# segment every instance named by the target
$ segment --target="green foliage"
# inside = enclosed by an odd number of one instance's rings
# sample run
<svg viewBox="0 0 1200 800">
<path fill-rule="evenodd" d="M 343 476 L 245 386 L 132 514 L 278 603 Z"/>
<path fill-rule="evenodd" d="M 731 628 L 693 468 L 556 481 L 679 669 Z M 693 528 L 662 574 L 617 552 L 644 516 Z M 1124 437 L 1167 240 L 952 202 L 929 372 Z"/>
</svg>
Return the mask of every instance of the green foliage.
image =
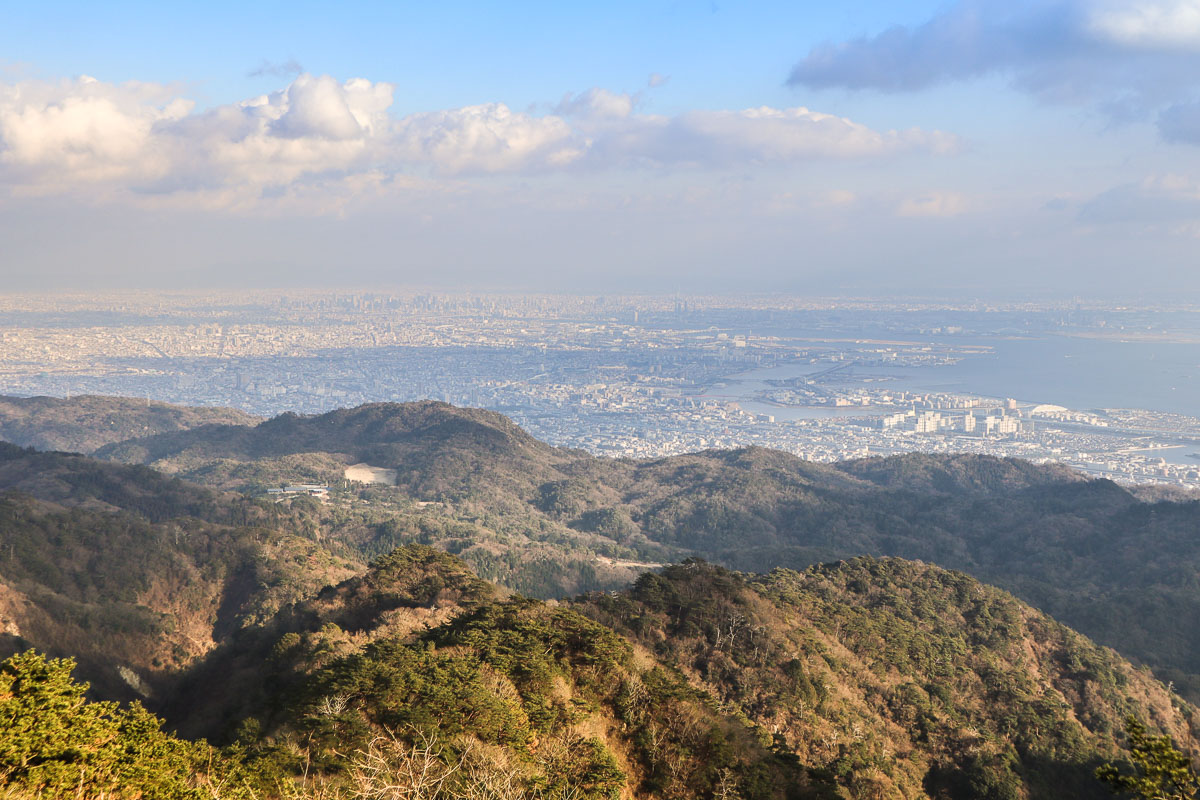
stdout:
<svg viewBox="0 0 1200 800">
<path fill-rule="evenodd" d="M 629 655 L 627 643 L 607 629 L 573 611 L 558 609 L 551 611 L 534 602 L 521 600 L 486 605 L 415 641 L 381 640 L 319 672 L 305 691 L 307 723 L 333 743 L 355 729 L 364 734 L 372 725 L 394 730 L 406 727 L 434 728 L 452 737 L 466 732 L 486 742 L 524 747 L 528 742 L 580 717 L 581 709 L 594 708 Z M 363 698 L 336 714 L 321 712 L 330 708 L 329 698 Z M 568 700 L 556 686 L 560 680 L 581 693 Z"/>
<path fill-rule="evenodd" d="M 554 677 L 573 667 L 597 678 L 608 674 L 627 663 L 630 654 L 628 643 L 614 632 L 575 611 L 561 608 L 549 609 L 538 601 L 516 599 L 507 602 L 488 605 L 474 612 L 462 616 L 431 636 L 442 646 L 468 646 L 477 651 L 483 659 L 512 677 L 519 686 L 544 688 Z"/>
<path fill-rule="evenodd" d="M 519 702 L 497 690 L 497 681 L 484 664 L 474 656 L 428 650 L 421 646 L 385 640 L 334 664 L 319 674 L 306 691 L 305 723 L 334 749 L 360 743 L 357 736 L 369 730 L 361 722 L 396 731 L 409 727 L 438 731 L 442 735 L 452 737 L 468 732 L 486 742 L 522 746 L 532 738 L 529 717 Z M 342 700 L 331 706 L 331 698 L 361 698 L 352 706 L 337 710 Z"/>
<path fill-rule="evenodd" d="M 591 614 L 690 672 L 694 683 L 753 721 L 778 731 L 789 749 L 853 794 L 911 794 L 919 791 L 952 798 L 1082 797 L 1094 793 L 1093 766 L 1113 751 L 1113 732 L 1129 708 L 1141 707 L 1143 692 L 1165 701 L 1164 691 L 1112 655 L 1024 606 L 1010 596 L 959 573 L 895 559 L 860 559 L 813 567 L 803 573 L 780 569 L 766 576 L 745 576 L 695 560 L 640 578 L 626 595 L 588 597 Z"/>
<path fill-rule="evenodd" d="M 1191 759 L 1177 748 L 1169 735 L 1152 735 L 1137 718 L 1131 716 L 1126 721 L 1125 728 L 1134 769 L 1133 773 L 1123 772 L 1116 764 L 1108 763 L 1096 769 L 1096 777 L 1108 785 L 1116 792 L 1127 792 L 1146 800 L 1190 800 L 1200 794 L 1200 782 Z"/>
<path fill-rule="evenodd" d="M 784 796 L 808 797 L 818 784 L 795 759 L 764 746 L 765 736 L 740 716 L 720 713 L 712 697 L 691 687 L 676 672 L 657 666 L 637 667 L 629 640 L 578 610 L 517 597 L 503 601 L 472 601 L 446 623 L 376 639 L 348 654 L 315 666 L 299 685 L 287 677 L 268 680 L 258 691 L 277 692 L 277 700 L 262 705 L 266 713 L 237 728 L 237 736 L 263 761 L 298 773 L 306 764 L 333 787 L 352 792 L 363 770 L 346 763 L 348 754 L 377 753 L 380 741 L 407 759 L 436 740 L 437 769 L 451 769 L 472 753 L 491 752 L 527 797 L 613 800 L 625 791 L 706 797 L 722 779 L 727 789 L 737 783 L 751 800 L 784 800 Z M 311 609 L 336 618 L 341 614 L 332 604 L 355 601 L 364 586 L 388 592 L 401 587 L 426 601 L 461 570 L 461 562 L 418 545 L 376 560 L 368 575 L 322 593 Z M 264 636 L 261 650 L 276 668 L 306 662 L 311 633 Z M 311 630 L 321 618 L 300 607 L 292 618 Z"/>
<path fill-rule="evenodd" d="M 53 798 L 71 796 L 189 800 L 208 797 L 219 784 L 224 798 L 253 797 L 253 787 L 237 762 L 226 759 L 204 744 L 182 741 L 160 731 L 160 721 L 137 704 L 122 709 L 112 702 L 88 702 L 85 697 L 87 686 L 71 680 L 71 660 L 49 660 L 31 650 L 8 658 L 0 667 L 0 786 L 36 797 Z"/>
<path fill-rule="evenodd" d="M 596 800 L 616 800 L 627 783 L 627 777 L 620 767 L 615 757 L 603 742 L 595 738 L 567 737 L 563 747 L 555 749 L 543 762 L 544 776 L 544 793 L 551 797 L 563 797 L 575 794 Z"/>
<path fill-rule="evenodd" d="M 496 602 L 458 560 L 424 546 L 409 546 L 376 560 L 368 574 L 329 588 L 220 652 L 244 654 L 245 661 L 214 659 L 212 681 L 197 686 L 196 703 L 229 706 L 242 715 L 230 729 L 249 761 L 164 736 L 146 711 L 83 702 L 82 688 L 51 692 L 40 708 L 62 707 L 81 724 L 50 729 L 25 750 L 71 754 L 37 764 L 42 772 L 13 785 L 64 786 L 86 762 L 88 779 L 142 787 L 177 774 L 158 766 L 160 756 L 188 766 L 182 792 L 217 774 L 233 787 L 287 786 L 286 774 L 326 796 L 366 791 L 361 782 L 419 757 L 433 759 L 461 792 L 497 769 L 527 797 L 613 800 L 623 793 L 688 798 L 719 796 L 763 800 L 823 796 L 932 796 L 958 798 L 1086 797 L 1093 765 L 1111 752 L 1112 720 L 1137 705 L 1130 691 L 1163 705 L 1167 695 L 1111 656 L 999 592 L 957 573 L 895 560 L 865 559 L 754 578 L 694 560 L 642 578 L 628 593 L 596 595 L 566 607 L 519 598 Z M 54 736 L 100 737 L 86 706 L 117 728 L 137 769 L 112 779 L 107 755 L 84 761 Z M 400 610 L 419 619 L 449 603 L 458 612 L 439 624 L 395 629 L 382 622 Z M 21 671 L 43 670 L 35 683 L 52 687 L 70 679 L 30 660 Z M 247 691 L 242 670 L 259 680 Z M 30 740 L 19 725 L 14 742 Z M 0 764 L 20 764 L 19 751 Z M 196 759 L 216 759 L 207 770 Z"/>
<path fill-rule="evenodd" d="M 302 691 L 303 700 L 288 726 L 295 726 L 315 750 L 309 757 L 320 768 L 337 772 L 347 750 L 366 751 L 382 730 L 415 744 L 434 736 L 445 742 L 472 741 L 507 748 L 531 773 L 529 791 L 553 797 L 574 795 L 589 800 L 616 798 L 627 779 L 603 741 L 575 736 L 569 726 L 597 710 L 603 698 L 602 674 L 620 667 L 628 657 L 627 645 L 610 631 L 569 610 L 550 610 L 530 600 L 486 605 L 416 639 L 385 639 L 319 670 Z M 404 556 L 388 559 L 382 568 L 393 570 Z M 454 759 L 452 747 L 439 756 L 446 762 Z"/>
</svg>

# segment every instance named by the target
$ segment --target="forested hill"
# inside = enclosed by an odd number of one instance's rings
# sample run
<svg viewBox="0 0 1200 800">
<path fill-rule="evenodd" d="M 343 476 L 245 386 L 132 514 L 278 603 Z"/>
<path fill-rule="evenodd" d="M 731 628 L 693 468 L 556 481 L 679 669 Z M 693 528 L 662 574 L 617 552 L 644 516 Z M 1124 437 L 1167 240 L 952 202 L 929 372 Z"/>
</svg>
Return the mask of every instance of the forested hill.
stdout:
<svg viewBox="0 0 1200 800">
<path fill-rule="evenodd" d="M 638 461 L 601 459 L 539 443 L 500 415 L 437 403 L 375 404 L 313 417 L 286 415 L 256 426 L 208 426 L 106 446 L 99 455 L 144 464 L 216 486 L 256 491 L 282 481 L 311 480 L 344 487 L 356 508 L 390 508 L 386 514 L 332 533 L 370 555 L 407 542 L 428 542 L 460 554 L 486 577 L 540 597 L 621 584 L 637 571 L 621 564 L 662 563 L 697 555 L 739 569 L 762 571 L 862 555 L 893 555 L 959 569 L 1003 588 L 1154 669 L 1194 697 L 1200 697 L 1200 633 L 1186 621 L 1200 618 L 1200 596 L 1193 579 L 1200 567 L 1200 503 L 1184 500 L 1149 502 L 1110 481 L 1088 479 L 1066 468 L 991 457 L 910 455 L 829 465 L 810 463 L 780 452 L 755 448 Z M 397 471 L 398 487 L 355 488 L 341 480 L 345 465 L 361 461 Z"/>
<path fill-rule="evenodd" d="M 488 486 L 495 498 L 527 493 L 541 483 L 559 476 L 567 464 L 592 461 L 585 453 L 555 448 L 540 442 L 502 415 L 478 409 L 463 409 L 436 402 L 400 404 L 377 403 L 310 417 L 285 414 L 252 427 L 241 425 L 208 425 L 188 431 L 160 434 L 106 446 L 97 451 L 97 458 L 147 465 L 227 488 L 246 488 L 284 480 L 340 480 L 343 465 L 362 462 L 398 469 L 398 483 L 415 497 L 436 499 L 447 494 L 463 496 Z"/>
<path fill-rule="evenodd" d="M 449 451 L 465 449 L 512 458 L 519 453 L 528 457 L 548 457 L 555 449 L 536 440 L 505 417 L 490 411 L 457 408 L 443 403 L 427 402 L 402 404 L 375 403 L 309 417 L 288 413 L 255 425 L 213 425 L 187 431 L 162 433 L 106 448 L 103 453 L 122 461 L 135 455 L 143 459 L 219 457 L 248 460 L 311 452 L 344 452 L 364 459 L 372 455 L 393 460 L 410 456 L 417 450 L 434 444 Z"/>
<path fill-rule="evenodd" d="M 1002 592 L 956 572 L 900 560 L 864 558 L 807 569 L 746 576 L 694 560 L 639 579 L 630 589 L 555 604 L 509 596 L 476 578 L 460 560 L 428 547 L 410 545 L 380 558 L 365 572 L 236 633 L 194 666 L 163 705 L 170 726 L 233 746 L 222 753 L 161 741 L 108 754 L 132 735 L 102 731 L 89 765 L 43 752 L 0 775 L 0 785 L 59 780 L 50 789 L 94 788 L 78 777 L 89 768 L 98 789 L 109 774 L 94 765 L 110 757 L 126 782 L 110 796 L 137 797 L 141 781 L 189 784 L 211 792 L 168 796 L 290 798 L 370 797 L 616 800 L 626 798 L 797 800 L 804 798 L 941 798 L 945 800 L 1068 800 L 1111 796 L 1093 774 L 1099 763 L 1122 760 L 1123 720 L 1132 715 L 1186 746 L 1198 722 L 1195 711 L 1147 674 Z M 17 664 L 22 681 L 8 695 L 0 669 L 0 706 L 13 697 L 17 718 L 37 714 L 36 726 L 72 726 L 37 679 L 36 663 Z M 11 734 L 0 729 L 0 764 L 5 759 Z M 126 728 L 145 741 L 147 725 Z"/>
<path fill-rule="evenodd" d="M 55 655 L 79 659 L 82 674 L 106 697 L 154 697 L 170 674 L 211 649 L 220 638 L 239 627 L 270 616 L 275 610 L 357 570 L 360 562 L 331 555 L 309 535 L 300 519 L 285 509 L 181 481 L 146 468 L 109 464 L 73 454 L 35 452 L 0 443 L 0 657 L 30 646 Z"/>
<path fill-rule="evenodd" d="M 160 433 L 184 430 L 207 424 L 253 425 L 261 420 L 241 411 L 216 407 L 181 407 L 141 399 L 95 396 L 81 396 L 65 399 L 40 396 L 24 398 L 0 396 L 0 439 L 16 444 L 40 449 L 90 453 L 107 444 Z"/>
<path fill-rule="evenodd" d="M 602 459 L 540 443 L 498 413 L 428 403 L 374 404 L 312 417 L 287 415 L 255 425 L 210 425 L 111 444 L 98 451 L 107 458 L 141 464 L 217 488 L 260 493 L 269 486 L 296 481 L 328 483 L 333 489 L 327 505 L 297 498 L 278 507 L 297 519 L 309 541 L 356 564 L 405 543 L 423 542 L 457 553 L 485 577 L 527 594 L 550 597 L 626 584 L 645 566 L 699 556 L 734 568 L 759 572 L 865 555 L 904 557 L 958 569 L 1002 588 L 1156 671 L 1191 697 L 1200 699 L 1200 633 L 1190 621 L 1200 618 L 1200 596 L 1194 578 L 1200 571 L 1200 503 L 1188 499 L 1152 502 L 1110 481 L 1091 480 L 1062 467 L 981 456 L 909 455 L 832 465 L 809 463 L 782 452 L 753 448 L 636 461 Z M 396 486 L 352 484 L 342 478 L 347 465 L 359 462 L 396 471 Z"/>
<path fill-rule="evenodd" d="M 1036 487 L 1087 481 L 1085 476 L 1063 465 L 1039 465 L 1017 459 L 1001 459 L 968 454 L 929 455 L 915 453 L 891 458 L 871 458 L 842 462 L 836 465 L 838 469 L 890 490 L 905 490 L 925 494 L 1001 496 Z"/>
<path fill-rule="evenodd" d="M 0 740 L 0 781 L 54 797 L 80 763 L 106 764 L 109 796 L 152 796 L 147 775 L 196 790 L 217 785 L 232 797 L 328 797 L 379 794 L 378 778 L 423 764 L 467 797 L 543 800 L 662 797 L 782 800 L 803 797 L 1060 798 L 1108 796 L 1092 771 L 1120 753 L 1122 719 L 1130 714 L 1187 745 L 1197 724 L 1192 707 L 1145 671 L 1055 622 L 1056 617 L 1153 666 L 1185 693 L 1199 667 L 1197 502 L 1148 502 L 1120 486 L 1056 468 L 991 458 L 911 456 L 827 466 L 756 448 L 641 461 L 606 460 L 541 444 L 499 415 L 429 404 L 370 406 L 312 418 L 289 415 L 256 425 L 213 425 L 111 445 L 110 454 L 148 463 L 127 464 L 0 444 L 0 647 L 75 657 L 98 697 L 141 697 L 183 735 L 204 734 L 235 748 L 223 753 L 148 732 L 152 722 L 101 708 L 94 736 L 55 755 L 24 753 L 32 739 Z M 50 726 L 70 693 L 61 668 L 28 657 L 0 669 L 0 708 Z M 329 497 L 260 495 L 261 479 L 293 480 L 328 469 Z M 397 472 L 397 486 L 348 483 L 340 471 L 359 460 Z M 1036 610 L 962 572 L 998 582 L 1041 609 Z M 559 598 L 545 603 L 510 594 L 512 588 Z M 685 562 L 639 576 L 647 562 Z M 744 572 L 687 558 L 700 555 Z"/>
<path fill-rule="evenodd" d="M 819 764 L 858 797 L 1065 797 L 1100 796 L 1091 773 L 1128 715 L 1159 720 L 1178 741 L 1191 741 L 1188 727 L 1200 722 L 1194 708 L 1165 693 L 1160 682 L 1007 594 L 958 573 L 904 560 L 860 558 L 801 571 L 776 570 L 766 575 L 737 575 L 715 566 L 691 562 L 641 577 L 627 593 L 591 596 L 575 606 L 681 670 L 691 684 L 741 712 L 809 764 Z"/>
</svg>

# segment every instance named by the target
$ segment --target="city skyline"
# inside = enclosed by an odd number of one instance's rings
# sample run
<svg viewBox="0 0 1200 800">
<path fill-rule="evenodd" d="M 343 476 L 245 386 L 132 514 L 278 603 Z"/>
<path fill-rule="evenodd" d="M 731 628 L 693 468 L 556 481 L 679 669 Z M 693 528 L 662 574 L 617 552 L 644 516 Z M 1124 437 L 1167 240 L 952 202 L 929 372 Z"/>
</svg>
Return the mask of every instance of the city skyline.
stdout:
<svg viewBox="0 0 1200 800">
<path fill-rule="evenodd" d="M 316 414 L 367 403 L 433 400 L 503 412 L 543 441 L 613 457 L 662 457 L 713 448 L 770 447 L 818 462 L 911 452 L 983 454 L 1065 464 L 1088 474 L 1128 482 L 1200 489 L 1200 421 L 1194 377 L 1200 339 L 1195 307 L 1068 303 L 963 304 L 773 298 L 431 294 L 260 292 L 158 295 L 146 292 L 29 298 L 0 295 L 0 371 L 6 388 L 0 395 L 122 396 L 177 404 L 235 408 L 264 417 L 285 413 Z"/>
</svg>

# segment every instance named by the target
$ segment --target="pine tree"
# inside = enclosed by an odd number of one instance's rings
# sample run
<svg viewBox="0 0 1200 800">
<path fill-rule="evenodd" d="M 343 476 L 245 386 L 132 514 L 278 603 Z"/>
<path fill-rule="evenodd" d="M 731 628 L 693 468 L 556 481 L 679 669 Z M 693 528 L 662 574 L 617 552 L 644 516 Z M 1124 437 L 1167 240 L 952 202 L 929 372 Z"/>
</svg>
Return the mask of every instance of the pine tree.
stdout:
<svg viewBox="0 0 1200 800">
<path fill-rule="evenodd" d="M 1113 762 L 1097 768 L 1096 776 L 1117 792 L 1129 792 L 1145 800 L 1193 800 L 1200 792 L 1200 781 L 1188 756 L 1179 750 L 1168 735 L 1156 736 L 1148 733 L 1144 725 L 1133 716 L 1126 719 L 1126 729 L 1131 756 L 1135 769 L 1134 774 L 1123 774 Z"/>
<path fill-rule="evenodd" d="M 0 790 L 18 790 L 17 796 L 45 798 L 74 797 L 105 797 L 111 800 L 154 798 L 161 800 L 197 800 L 214 796 L 214 785 L 223 784 L 221 796 L 229 799 L 253 796 L 237 762 L 225 759 L 205 743 L 180 740 L 161 731 L 161 721 L 137 703 L 125 708 L 111 702 L 91 702 L 86 699 L 87 684 L 74 681 L 71 676 L 75 663 L 69 659 L 49 659 L 31 650 L 0 662 Z"/>
</svg>

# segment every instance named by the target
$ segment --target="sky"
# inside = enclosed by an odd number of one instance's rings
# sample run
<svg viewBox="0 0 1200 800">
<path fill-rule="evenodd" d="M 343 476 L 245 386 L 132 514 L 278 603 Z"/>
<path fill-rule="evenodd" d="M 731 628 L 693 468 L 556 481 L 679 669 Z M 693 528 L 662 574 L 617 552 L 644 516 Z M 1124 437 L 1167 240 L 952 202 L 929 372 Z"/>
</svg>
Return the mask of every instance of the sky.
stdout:
<svg viewBox="0 0 1200 800">
<path fill-rule="evenodd" d="M 10 291 L 310 287 L 476 291 L 711 292 L 936 296 L 1200 298 L 1200 0 L 1080 0 L 940 2 L 660 2 L 24 3 L 6 0 L 0 35 L 0 280 Z"/>
</svg>

